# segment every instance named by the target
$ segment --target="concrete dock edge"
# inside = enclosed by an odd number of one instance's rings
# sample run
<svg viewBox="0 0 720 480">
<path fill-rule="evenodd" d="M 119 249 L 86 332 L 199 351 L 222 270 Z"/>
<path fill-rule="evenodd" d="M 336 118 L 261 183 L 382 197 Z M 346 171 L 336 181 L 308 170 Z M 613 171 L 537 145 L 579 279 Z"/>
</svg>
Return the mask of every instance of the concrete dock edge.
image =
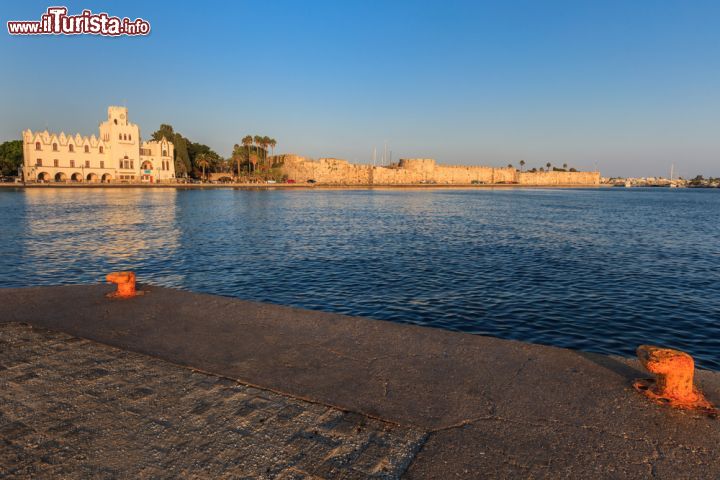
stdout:
<svg viewBox="0 0 720 480">
<path fill-rule="evenodd" d="M 144 285 L 146 295 L 128 300 L 110 300 L 104 295 L 113 288 L 107 284 L 13 289 L 0 289 L 1 323 L 23 323 L 58 331 L 237 380 L 247 384 L 427 432 L 426 440 L 405 473 L 405 478 L 720 478 L 720 421 L 699 414 L 666 408 L 650 403 L 631 388 L 632 379 L 648 376 L 636 361 L 538 345 L 267 304 Z M 712 402 L 720 403 L 720 373 L 699 370 L 696 380 Z"/>
</svg>

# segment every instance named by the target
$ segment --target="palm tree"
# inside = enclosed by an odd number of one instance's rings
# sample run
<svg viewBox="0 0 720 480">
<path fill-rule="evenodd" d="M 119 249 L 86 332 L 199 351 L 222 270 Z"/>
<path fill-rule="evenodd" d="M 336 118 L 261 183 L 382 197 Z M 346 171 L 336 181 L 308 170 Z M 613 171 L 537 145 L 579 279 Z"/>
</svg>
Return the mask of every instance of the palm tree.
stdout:
<svg viewBox="0 0 720 480">
<path fill-rule="evenodd" d="M 509 168 L 513 168 L 513 165 L 512 164 L 508 164 L 507 167 Z"/>
<path fill-rule="evenodd" d="M 238 175 L 239 177 L 240 169 L 240 157 L 239 152 L 240 146 L 236 143 L 233 148 L 232 159 L 234 159 L 237 161 L 238 171 Z"/>
<path fill-rule="evenodd" d="M 521 171 L 522 171 L 525 164 L 525 161 L 524 160 L 520 160 L 519 165 L 520 163 Z"/>
<path fill-rule="evenodd" d="M 267 167 L 269 168 L 267 156 L 268 149 L 270 145 L 271 138 L 267 136 L 264 136 L 262 141 L 263 143 L 265 162 Z"/>
<path fill-rule="evenodd" d="M 202 169 L 202 178 L 206 178 L 205 173 L 205 169 L 209 167 L 210 165 L 209 161 L 208 160 L 209 156 L 205 153 L 201 153 L 196 156 L 196 165 L 201 167 Z"/>
<path fill-rule="evenodd" d="M 255 135 L 254 138 L 254 143 L 256 146 L 256 154 L 257 152 L 259 157 L 259 147 L 261 147 L 263 141 L 263 137 L 258 135 Z"/>
<path fill-rule="evenodd" d="M 550 171 L 551 164 L 549 161 L 547 164 L 546 162 L 547 171 Z"/>
<path fill-rule="evenodd" d="M 269 144 L 272 150 L 272 156 L 274 160 L 274 148 L 276 147 L 277 143 L 275 139 L 273 138 L 272 137 L 269 141 Z"/>
<path fill-rule="evenodd" d="M 248 157 L 248 172 L 250 172 L 250 147 L 252 146 L 253 142 L 253 137 L 250 135 L 246 135 L 248 136 L 243 137 L 242 142 L 243 145 L 247 147 Z M 240 174 L 240 170 L 239 161 L 238 159 L 238 175 Z"/>
<path fill-rule="evenodd" d="M 563 163 L 563 169 L 566 170 L 567 170 L 568 166 L 567 163 Z"/>
</svg>

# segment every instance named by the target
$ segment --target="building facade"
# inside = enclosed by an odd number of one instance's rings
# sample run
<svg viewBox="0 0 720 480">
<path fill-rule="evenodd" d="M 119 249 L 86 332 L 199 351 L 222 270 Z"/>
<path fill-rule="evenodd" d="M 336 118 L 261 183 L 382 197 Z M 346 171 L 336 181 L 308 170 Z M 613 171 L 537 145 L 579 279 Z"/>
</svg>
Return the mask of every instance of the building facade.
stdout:
<svg viewBox="0 0 720 480">
<path fill-rule="evenodd" d="M 99 125 L 99 137 L 89 136 L 57 134 L 46 131 L 34 132 L 28 129 L 23 132 L 23 148 L 24 160 L 22 170 L 22 177 L 25 182 L 146 183 L 165 183 L 175 181 L 174 144 L 163 137 L 160 141 L 141 141 L 139 126 L 129 122 L 127 107 L 109 106 L 107 120 Z"/>
</svg>

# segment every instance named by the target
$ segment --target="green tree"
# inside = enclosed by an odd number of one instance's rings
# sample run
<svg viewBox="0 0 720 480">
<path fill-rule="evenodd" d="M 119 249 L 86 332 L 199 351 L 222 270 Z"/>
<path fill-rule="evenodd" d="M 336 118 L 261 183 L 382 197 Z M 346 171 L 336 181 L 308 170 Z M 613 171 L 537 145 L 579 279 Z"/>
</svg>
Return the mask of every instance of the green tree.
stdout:
<svg viewBox="0 0 720 480">
<path fill-rule="evenodd" d="M 202 179 L 206 179 L 205 171 L 210 165 L 209 159 L 210 155 L 207 153 L 199 153 L 195 159 L 195 163 L 198 167 L 202 168 Z"/>
<path fill-rule="evenodd" d="M 563 169 L 566 170 L 567 170 L 568 166 L 567 163 L 563 163 Z"/>
<path fill-rule="evenodd" d="M 248 172 L 250 172 L 250 165 L 251 167 L 250 158 L 250 150 L 253 144 L 253 137 L 250 135 L 248 135 L 244 137 L 243 136 L 242 143 L 247 149 L 248 167 Z M 238 173 L 240 170 L 240 166 L 238 162 Z"/>
<path fill-rule="evenodd" d="M 7 176 L 19 175 L 18 171 L 23 162 L 23 144 L 22 140 L 12 140 L 0 144 L 0 175 Z"/>
<path fill-rule="evenodd" d="M 522 171 L 526 162 L 524 160 L 520 160 L 519 164 L 521 168 L 521 172 Z"/>
<path fill-rule="evenodd" d="M 202 168 L 198 162 L 202 155 L 207 163 L 206 169 L 210 171 L 217 171 L 221 168 L 222 158 L 208 146 L 185 139 L 192 167 L 192 174 L 194 177 L 198 177 Z M 204 177 L 204 171 L 201 175 Z"/>
<path fill-rule="evenodd" d="M 550 171 L 551 164 L 549 161 L 547 164 L 546 162 L 547 171 Z"/>
<path fill-rule="evenodd" d="M 253 142 L 255 145 L 255 153 L 259 154 L 260 150 L 259 149 L 262 144 L 262 137 L 259 135 L 255 135 L 253 138 Z M 253 171 L 256 164 L 257 163 L 253 163 Z M 262 165 L 259 166 L 262 167 Z"/>
<path fill-rule="evenodd" d="M 190 157 L 187 148 L 187 142 L 185 138 L 174 130 L 172 126 L 168 124 L 161 124 L 160 128 L 151 135 L 152 139 L 159 142 L 163 137 L 174 144 L 174 161 L 176 177 L 185 176 L 191 171 L 191 166 Z"/>
<path fill-rule="evenodd" d="M 159 142 L 163 137 L 173 143 L 174 147 L 174 161 L 177 177 L 190 175 L 194 177 L 201 175 L 201 168 L 197 161 L 200 154 L 204 154 L 204 157 L 208 164 L 204 170 L 216 171 L 222 167 L 223 163 L 223 159 L 208 146 L 200 143 L 193 142 L 178 132 L 174 131 L 173 127 L 168 124 L 161 124 L 160 128 L 151 135 L 152 139 Z"/>
<path fill-rule="evenodd" d="M 268 164 L 268 155 L 267 157 L 268 150 L 270 146 L 271 140 L 271 138 L 267 136 L 264 136 L 262 142 L 264 152 L 263 153 L 265 160 L 266 167 L 269 168 L 272 166 Z"/>
<path fill-rule="evenodd" d="M 241 174 L 242 167 L 241 164 L 247 161 L 247 170 L 249 173 L 251 169 L 251 165 L 249 161 L 249 154 L 250 150 L 244 146 L 238 144 L 234 144 L 231 160 L 237 169 L 233 168 L 238 178 Z"/>
<path fill-rule="evenodd" d="M 168 140 L 172 141 L 175 137 L 175 133 L 172 126 L 167 124 L 161 124 L 158 130 L 152 134 L 152 139 L 156 141 L 160 141 L 164 136 Z"/>
<path fill-rule="evenodd" d="M 175 160 L 176 176 L 187 176 L 191 171 L 191 164 L 190 157 L 188 152 L 186 139 L 179 134 L 177 132 L 173 140 L 175 156 Z"/>
<path fill-rule="evenodd" d="M 277 144 L 277 142 L 274 138 L 270 138 L 269 141 L 269 145 L 272 150 L 272 155 L 274 161 L 274 150 Z"/>
<path fill-rule="evenodd" d="M 259 152 L 258 148 L 262 145 L 263 139 L 263 137 L 258 135 L 255 135 L 253 139 L 256 147 L 256 152 L 260 153 Z"/>
</svg>

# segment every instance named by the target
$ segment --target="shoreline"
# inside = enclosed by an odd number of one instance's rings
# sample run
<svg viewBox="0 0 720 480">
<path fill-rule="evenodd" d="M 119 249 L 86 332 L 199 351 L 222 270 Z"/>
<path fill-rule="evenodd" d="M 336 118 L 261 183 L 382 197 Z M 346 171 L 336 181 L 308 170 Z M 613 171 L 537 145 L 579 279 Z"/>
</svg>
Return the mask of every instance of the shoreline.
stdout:
<svg viewBox="0 0 720 480">
<path fill-rule="evenodd" d="M 504 189 L 532 189 L 565 188 L 592 189 L 613 187 L 610 185 L 556 185 L 552 184 L 544 185 L 496 184 L 315 184 L 311 185 L 303 184 L 266 184 L 244 183 L 216 184 L 81 184 L 19 184 L 13 183 L 11 184 L 0 184 L 0 188 L 17 189 L 42 189 L 49 188 L 72 189 L 132 188 L 151 189 L 240 189 L 255 190 L 286 189 L 313 190 L 318 189 L 358 190 L 373 189 Z"/>
</svg>

